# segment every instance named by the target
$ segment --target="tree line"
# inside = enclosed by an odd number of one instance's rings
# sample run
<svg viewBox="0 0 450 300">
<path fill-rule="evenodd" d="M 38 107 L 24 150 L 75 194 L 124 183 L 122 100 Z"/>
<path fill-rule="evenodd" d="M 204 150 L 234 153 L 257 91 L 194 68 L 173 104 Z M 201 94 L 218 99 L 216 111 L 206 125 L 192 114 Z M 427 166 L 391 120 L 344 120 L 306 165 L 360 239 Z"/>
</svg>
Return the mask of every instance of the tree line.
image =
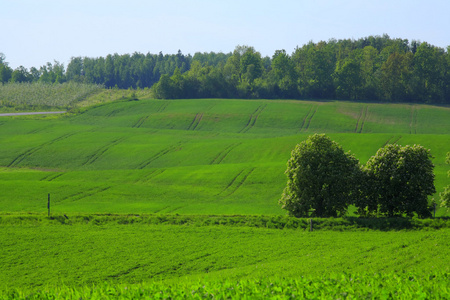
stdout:
<svg viewBox="0 0 450 300">
<path fill-rule="evenodd" d="M 161 52 L 157 54 L 148 53 L 144 54 L 136 52 L 131 55 L 127 54 L 121 55 L 117 54 L 94 58 L 86 57 L 72 57 L 66 69 L 63 64 L 57 61 L 53 63 L 48 62 L 47 64 L 38 68 L 33 67 L 28 70 L 25 67 L 21 66 L 13 70 L 9 67 L 4 55 L 0 52 L 0 82 L 5 83 L 25 82 L 29 83 L 36 82 L 48 83 L 52 84 L 72 81 L 82 83 L 103 85 L 107 88 L 134 89 L 138 88 L 142 89 L 151 87 L 160 80 L 161 75 L 166 74 L 173 75 L 176 69 L 183 73 L 189 70 L 192 62 L 198 61 L 202 64 L 206 64 L 214 66 L 225 62 L 231 54 L 215 53 L 196 53 L 193 57 L 190 55 L 185 55 L 179 50 L 175 55 L 164 54 Z"/>
<path fill-rule="evenodd" d="M 423 42 L 391 38 L 387 35 L 366 37 L 355 40 L 351 39 L 310 42 L 295 49 L 291 55 L 284 50 L 276 50 L 272 57 L 262 57 L 261 53 L 249 46 L 237 46 L 232 53 L 195 53 L 194 56 L 184 54 L 180 51 L 176 54 L 148 54 L 137 53 L 120 55 L 116 54 L 98 58 L 80 57 L 73 57 L 65 70 L 64 65 L 59 62 L 28 70 L 22 66 L 13 71 L 4 60 L 4 56 L 0 57 L 0 82 L 31 82 L 38 81 L 52 83 L 71 81 L 100 84 L 108 88 L 152 88 L 155 97 L 164 99 L 177 98 L 255 98 L 278 99 L 322 99 L 367 100 L 389 102 L 450 103 L 450 45 L 446 50 Z"/>
</svg>

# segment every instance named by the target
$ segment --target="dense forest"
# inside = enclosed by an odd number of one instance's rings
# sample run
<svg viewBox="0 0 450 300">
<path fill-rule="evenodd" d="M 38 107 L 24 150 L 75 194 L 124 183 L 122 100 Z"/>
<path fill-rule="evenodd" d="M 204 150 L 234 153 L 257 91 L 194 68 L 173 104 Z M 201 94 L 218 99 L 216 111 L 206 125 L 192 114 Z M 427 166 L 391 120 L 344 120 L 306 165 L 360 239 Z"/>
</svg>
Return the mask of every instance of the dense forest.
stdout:
<svg viewBox="0 0 450 300">
<path fill-rule="evenodd" d="M 9 68 L 4 56 L 0 56 L 0 79 L 2 83 L 11 82 L 30 82 L 61 83 L 67 81 L 101 84 L 108 88 L 152 88 L 155 97 L 164 99 L 179 98 L 240 98 L 369 100 L 389 102 L 450 103 L 450 45 L 446 50 L 423 42 L 393 39 L 387 35 L 366 37 L 356 40 L 351 39 L 311 42 L 295 49 L 291 55 L 284 50 L 276 50 L 272 57 L 264 57 L 251 46 L 237 46 L 232 53 L 196 53 L 192 56 L 184 54 L 180 51 L 172 55 L 135 53 L 122 55 L 116 54 L 98 58 L 80 57 L 72 57 L 66 69 L 60 62 L 48 63 L 38 69 L 34 67 L 28 70 L 22 66 L 14 70 Z"/>
</svg>

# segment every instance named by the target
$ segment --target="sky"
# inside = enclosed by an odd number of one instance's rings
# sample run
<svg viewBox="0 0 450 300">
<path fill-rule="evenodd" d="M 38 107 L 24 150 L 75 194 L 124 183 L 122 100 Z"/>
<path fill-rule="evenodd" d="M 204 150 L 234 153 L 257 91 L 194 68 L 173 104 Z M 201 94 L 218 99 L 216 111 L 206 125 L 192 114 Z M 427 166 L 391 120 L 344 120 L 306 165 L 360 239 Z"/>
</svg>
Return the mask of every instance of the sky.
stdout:
<svg viewBox="0 0 450 300">
<path fill-rule="evenodd" d="M 109 54 L 155 53 L 174 54 L 181 50 L 183 54 L 193 55 L 197 52 L 231 52 L 239 45 L 252 46 L 264 56 L 272 56 L 276 50 L 284 49 L 289 53 L 309 42 L 327 41 L 331 39 L 357 39 L 371 36 L 387 34 L 392 38 L 398 38 L 421 41 L 443 48 L 450 46 L 450 0 L 444 0 L 335 0 L 161 0 L 157 1 L 121 0 L 0 0 L 0 50 L 9 66 L 14 69 L 20 66 L 37 68 L 55 60 L 67 66 L 72 57 L 104 57 Z"/>
</svg>

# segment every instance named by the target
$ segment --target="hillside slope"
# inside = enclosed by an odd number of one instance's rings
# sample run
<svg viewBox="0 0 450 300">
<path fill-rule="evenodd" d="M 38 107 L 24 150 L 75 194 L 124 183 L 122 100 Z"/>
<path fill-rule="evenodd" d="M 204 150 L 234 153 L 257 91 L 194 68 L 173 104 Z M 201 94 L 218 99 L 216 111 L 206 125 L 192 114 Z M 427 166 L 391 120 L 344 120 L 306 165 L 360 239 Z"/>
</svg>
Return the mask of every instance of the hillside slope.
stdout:
<svg viewBox="0 0 450 300">
<path fill-rule="evenodd" d="M 1 211 L 46 212 L 47 194 L 51 194 L 53 211 L 62 213 L 79 212 L 215 214 L 285 214 L 276 203 L 284 187 L 286 162 L 293 147 L 309 135 L 317 132 L 328 134 L 347 150 L 351 150 L 363 163 L 386 143 L 419 144 L 431 149 L 435 158 L 436 186 L 439 193 L 447 183 L 445 153 L 450 150 L 450 109 L 435 106 L 337 102 L 202 99 L 198 100 L 148 100 L 115 102 L 92 108 L 81 114 L 62 117 L 52 116 L 36 116 L 4 117 L 0 119 L 0 180 L 3 192 L 0 196 Z"/>
</svg>

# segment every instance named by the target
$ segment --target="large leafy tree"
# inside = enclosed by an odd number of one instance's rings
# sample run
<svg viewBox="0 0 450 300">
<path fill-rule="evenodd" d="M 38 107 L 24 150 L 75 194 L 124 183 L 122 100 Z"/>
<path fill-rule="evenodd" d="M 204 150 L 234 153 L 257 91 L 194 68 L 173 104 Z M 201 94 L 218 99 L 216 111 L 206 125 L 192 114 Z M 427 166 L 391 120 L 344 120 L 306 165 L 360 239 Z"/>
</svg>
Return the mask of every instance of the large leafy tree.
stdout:
<svg viewBox="0 0 450 300">
<path fill-rule="evenodd" d="M 428 196 L 435 193 L 434 178 L 432 158 L 430 150 L 418 145 L 401 147 L 403 146 L 389 144 L 378 150 L 375 156 L 371 157 L 364 168 L 367 175 L 368 184 L 365 189 L 367 201 L 358 203 L 359 210 L 367 209 L 373 213 L 377 213 L 391 217 L 405 214 L 411 217 L 415 211 L 420 217 L 430 217 L 431 213 L 429 209 L 428 200 Z"/>
<path fill-rule="evenodd" d="M 287 165 L 287 169 L 285 173 L 288 179 L 286 187 L 279 202 L 282 206 L 282 208 L 287 210 L 289 214 L 298 217 L 306 217 L 310 215 L 317 217 L 334 217 L 344 215 L 352 199 L 351 199 L 360 168 L 357 159 L 349 153 L 345 153 L 343 149 L 335 142 L 323 134 L 314 134 L 307 139 L 296 146 L 292 153 Z"/>
</svg>

